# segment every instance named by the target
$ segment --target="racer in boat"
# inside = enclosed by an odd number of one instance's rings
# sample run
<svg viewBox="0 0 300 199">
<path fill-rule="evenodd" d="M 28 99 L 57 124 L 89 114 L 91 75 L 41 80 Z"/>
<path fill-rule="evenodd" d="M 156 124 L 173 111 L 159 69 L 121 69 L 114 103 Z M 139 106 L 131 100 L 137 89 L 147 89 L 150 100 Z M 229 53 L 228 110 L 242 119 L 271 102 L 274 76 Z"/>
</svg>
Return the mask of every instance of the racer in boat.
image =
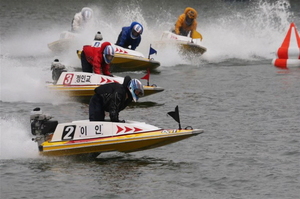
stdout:
<svg viewBox="0 0 300 199">
<path fill-rule="evenodd" d="M 91 20 L 93 16 L 93 10 L 91 8 L 85 7 L 83 8 L 82 8 L 81 12 L 76 13 L 72 21 L 71 27 L 71 31 L 74 32 L 78 32 L 83 31 L 85 27 Z"/>
<path fill-rule="evenodd" d="M 109 76 L 113 76 L 110 71 L 110 64 L 114 57 L 114 48 L 112 47 L 110 42 L 105 42 L 99 47 L 94 47 L 90 45 L 85 45 L 83 48 L 81 55 L 81 59 L 82 71 L 84 72 L 88 72 L 97 74 L 101 74 Z"/>
<path fill-rule="evenodd" d="M 124 122 L 124 120 L 119 120 L 119 112 L 126 108 L 132 101 L 137 102 L 139 98 L 144 95 L 143 85 L 139 80 L 135 79 L 131 79 L 130 75 L 124 78 L 123 84 L 115 83 L 117 82 L 102 85 L 94 89 L 95 93 L 92 97 L 89 104 L 89 121 L 105 121 L 105 111 L 109 113 L 110 120 L 113 122 Z"/>
<path fill-rule="evenodd" d="M 173 32 L 178 35 L 187 36 L 188 36 L 189 32 L 191 32 L 190 36 L 191 34 L 192 36 L 193 31 L 196 31 L 197 27 L 197 23 L 196 19 L 198 14 L 196 10 L 190 7 L 187 7 L 184 11 L 184 13 L 179 16 L 175 25 L 175 28 Z"/>
<path fill-rule="evenodd" d="M 126 27 L 123 27 L 119 35 L 117 40 L 116 45 L 129 49 L 134 50 L 138 47 L 141 41 L 141 35 L 143 32 L 143 27 L 140 23 L 136 22 L 132 22 L 130 26 Z M 130 45 L 130 49 L 129 47 Z"/>
</svg>

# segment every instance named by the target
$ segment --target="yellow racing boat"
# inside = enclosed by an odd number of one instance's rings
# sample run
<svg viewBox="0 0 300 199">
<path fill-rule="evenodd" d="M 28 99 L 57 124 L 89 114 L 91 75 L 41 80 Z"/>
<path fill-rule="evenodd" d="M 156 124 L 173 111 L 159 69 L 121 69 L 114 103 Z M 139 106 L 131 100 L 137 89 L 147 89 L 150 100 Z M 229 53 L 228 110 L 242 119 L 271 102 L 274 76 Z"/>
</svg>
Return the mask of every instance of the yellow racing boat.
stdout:
<svg viewBox="0 0 300 199">
<path fill-rule="evenodd" d="M 34 136 L 33 141 L 37 142 L 39 151 L 41 155 L 52 156 L 64 156 L 84 154 L 88 154 L 97 157 L 100 153 L 105 152 L 117 151 L 126 153 L 150 149 L 170 144 L 203 133 L 203 129 L 192 129 L 190 126 L 182 130 L 179 122 L 179 129 L 164 129 L 142 122 L 133 121 L 119 122 L 100 121 L 98 122 L 94 121 L 92 122 L 87 120 L 75 121 L 68 123 L 59 123 L 56 121 L 52 121 L 50 117 L 43 114 L 40 108 L 35 108 L 32 112 L 30 117 L 31 125 L 31 131 Z M 178 105 L 174 112 L 168 112 L 178 123 L 179 119 Z"/>
<path fill-rule="evenodd" d="M 115 76 L 111 77 L 111 76 L 102 75 L 98 74 L 83 72 L 62 72 L 59 76 L 58 80 L 53 82 L 48 82 L 47 87 L 52 90 L 65 94 L 72 97 L 89 97 L 94 95 L 94 90 L 95 88 L 104 84 L 115 82 L 122 84 L 124 80 L 124 77 Z M 155 84 L 151 85 L 144 85 L 144 96 L 148 96 L 154 94 L 164 91 L 164 88 L 156 86 Z"/>
<path fill-rule="evenodd" d="M 115 72 L 118 71 L 126 71 L 147 70 L 154 70 L 160 66 L 160 62 L 156 61 L 152 58 L 148 57 L 148 58 L 143 55 L 142 53 L 137 51 L 124 48 L 116 45 L 111 45 L 114 47 L 115 53 L 114 59 L 112 61 L 110 65 L 111 65 L 111 71 Z M 92 46 L 96 47 L 100 47 L 102 42 L 100 41 L 94 41 L 92 45 Z M 81 58 L 81 52 L 83 51 L 77 50 L 77 55 L 80 60 Z"/>
<path fill-rule="evenodd" d="M 160 66 L 160 62 L 140 56 L 136 56 L 128 54 L 124 54 L 116 53 L 114 58 L 111 64 L 112 70 L 113 71 L 130 71 L 141 70 L 145 70 L 150 69 L 148 70 L 153 70 Z"/>
</svg>

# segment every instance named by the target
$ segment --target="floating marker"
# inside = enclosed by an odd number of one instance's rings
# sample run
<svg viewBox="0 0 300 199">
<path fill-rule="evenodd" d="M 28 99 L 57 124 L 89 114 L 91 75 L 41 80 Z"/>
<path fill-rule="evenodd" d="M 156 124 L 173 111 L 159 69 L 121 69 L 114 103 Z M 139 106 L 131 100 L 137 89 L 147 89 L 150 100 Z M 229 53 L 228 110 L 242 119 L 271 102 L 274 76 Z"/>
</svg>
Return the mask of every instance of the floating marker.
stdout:
<svg viewBox="0 0 300 199">
<path fill-rule="evenodd" d="M 287 69 L 291 67 L 300 67 L 300 37 L 296 27 L 294 23 L 290 23 L 290 27 L 282 44 L 280 48 L 278 49 L 277 54 L 277 58 L 272 60 L 272 64 L 277 67 L 284 69 Z"/>
</svg>

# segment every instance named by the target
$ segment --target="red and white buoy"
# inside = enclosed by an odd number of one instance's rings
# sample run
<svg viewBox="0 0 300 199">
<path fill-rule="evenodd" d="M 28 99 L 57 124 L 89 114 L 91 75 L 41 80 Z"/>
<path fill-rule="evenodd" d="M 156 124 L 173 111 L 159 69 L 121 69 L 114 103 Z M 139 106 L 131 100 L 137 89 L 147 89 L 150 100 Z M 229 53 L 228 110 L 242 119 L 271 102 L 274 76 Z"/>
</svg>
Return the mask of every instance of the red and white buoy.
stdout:
<svg viewBox="0 0 300 199">
<path fill-rule="evenodd" d="M 293 67 L 300 67 L 300 37 L 296 27 L 294 23 L 290 23 L 290 27 L 282 44 L 280 48 L 278 49 L 277 54 L 277 58 L 272 60 L 272 64 L 277 67 L 279 68 L 286 69 Z"/>
</svg>

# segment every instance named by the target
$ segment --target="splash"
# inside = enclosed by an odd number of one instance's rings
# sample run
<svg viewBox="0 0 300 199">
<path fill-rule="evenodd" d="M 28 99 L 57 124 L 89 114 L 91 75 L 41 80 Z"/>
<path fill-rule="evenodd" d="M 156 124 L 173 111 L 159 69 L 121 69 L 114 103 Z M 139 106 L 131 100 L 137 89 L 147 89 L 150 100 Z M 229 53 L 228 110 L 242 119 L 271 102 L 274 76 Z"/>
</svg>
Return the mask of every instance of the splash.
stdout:
<svg viewBox="0 0 300 199">
<path fill-rule="evenodd" d="M 160 19 L 162 14 L 167 11 L 162 12 L 158 12 L 157 16 L 150 16 L 146 15 L 146 10 L 142 10 L 136 3 L 137 2 L 133 2 L 125 6 L 120 5 L 120 9 L 117 10 L 116 15 L 118 19 L 115 22 L 115 27 L 121 27 L 116 31 L 110 30 L 115 33 L 114 38 L 110 38 L 113 40 L 117 38 L 120 31 L 123 26 L 130 26 L 131 22 L 136 21 L 142 24 L 144 28 L 144 31 L 142 37 L 142 41 L 137 50 L 143 53 L 146 58 L 149 53 L 150 45 L 154 44 L 156 41 L 160 40 L 162 34 L 166 27 L 169 30 L 174 22 L 165 21 Z M 180 64 L 184 64 L 189 63 L 181 57 L 178 49 L 173 46 L 169 46 L 169 47 L 162 49 L 155 54 L 150 57 L 160 62 L 162 67 L 168 67 Z M 164 14 L 164 18 L 173 20 L 174 17 L 167 12 L 167 18 Z M 151 20 L 148 21 L 149 17 Z"/>
<path fill-rule="evenodd" d="M 46 80 L 51 80 L 51 75 L 50 66 L 48 66 L 48 63 L 44 63 L 45 60 L 41 59 L 30 58 L 26 59 L 5 57 L 0 57 L 1 65 L 1 93 L 0 100 L 3 102 L 17 102 L 21 101 L 30 102 L 55 103 L 63 103 L 67 100 L 65 96 L 58 96 L 54 93 L 50 92 L 46 87 Z"/>
<path fill-rule="evenodd" d="M 161 62 L 161 67 L 182 64 L 200 65 L 205 62 L 214 63 L 218 63 L 235 59 L 249 61 L 272 59 L 276 48 L 280 44 L 282 35 L 289 24 L 289 22 L 294 15 L 290 10 L 290 4 L 287 0 L 271 1 L 260 0 L 251 3 L 235 4 L 226 4 L 223 2 L 218 2 L 216 7 L 204 17 L 202 15 L 198 20 L 198 31 L 204 36 L 203 44 L 208 50 L 204 55 L 198 58 L 186 59 L 174 48 L 162 50 L 158 51 L 158 54 L 154 56 L 154 59 Z M 125 6 L 119 6 L 113 17 L 115 23 L 105 26 L 110 29 L 103 31 L 110 36 L 106 38 L 112 41 L 116 39 L 122 26 L 129 25 L 133 21 L 138 21 L 142 23 L 145 29 L 142 37 L 142 41 L 137 50 L 147 55 L 150 45 L 156 41 L 160 40 L 162 32 L 168 30 L 174 26 L 175 21 L 180 13 L 174 13 L 173 8 L 159 8 L 154 15 L 149 15 L 149 10 L 146 8 L 142 9 L 137 1 L 133 1 Z M 204 11 L 195 7 L 200 13 L 204 13 Z"/>
<path fill-rule="evenodd" d="M 28 126 L 29 126 L 29 121 L 27 121 L 28 123 L 27 125 L 26 121 L 21 121 L 20 118 L 3 118 L 2 116 L 0 120 L 1 124 L 0 155 L 0 159 L 5 159 L 28 158 L 34 158 L 38 157 L 38 150 L 36 144 L 31 139 Z"/>
<path fill-rule="evenodd" d="M 290 3 L 286 0 L 269 1 L 265 0 L 259 0 L 246 2 L 229 4 L 224 1 L 210 2 L 205 2 L 209 5 L 205 6 L 195 4 L 195 8 L 200 14 L 198 21 L 198 30 L 203 36 L 203 44 L 208 50 L 200 59 L 187 60 L 183 57 L 174 49 L 167 49 L 162 51 L 158 51 L 158 55 L 153 55 L 154 59 L 160 62 L 162 67 L 183 64 L 198 64 L 202 61 L 213 63 L 217 63 L 234 59 L 247 60 L 257 60 L 272 59 L 275 51 L 280 44 L 282 36 L 290 23 L 294 15 L 290 10 Z M 150 5 L 154 3 L 131 0 L 126 3 L 122 2 L 112 4 L 110 3 L 98 5 L 89 5 L 94 11 L 96 21 L 95 25 L 89 28 L 78 46 L 67 53 L 59 55 L 60 60 L 68 65 L 72 65 L 76 68 L 81 66 L 76 54 L 76 50 L 80 50 L 83 44 L 90 44 L 91 40 L 97 31 L 101 31 L 105 41 L 115 43 L 120 32 L 123 26 L 129 26 L 132 21 L 137 21 L 143 24 L 145 30 L 142 36 L 142 41 L 137 50 L 147 56 L 149 51 L 149 46 L 155 41 L 159 40 L 163 31 L 170 30 L 179 15 L 183 11 L 182 4 L 177 3 L 171 6 L 166 2 L 161 2 L 160 4 Z M 38 57 L 43 59 L 47 66 L 53 61 L 53 56 L 47 46 L 47 44 L 58 40 L 61 32 L 66 30 L 70 30 L 70 23 L 75 13 L 53 16 L 52 22 L 50 19 L 40 20 L 43 25 L 41 29 L 30 30 L 27 24 L 1 39 L 1 54 L 4 55 L 20 57 Z M 70 18 L 57 23 L 62 17 L 71 16 Z"/>
<path fill-rule="evenodd" d="M 255 60 L 271 59 L 276 48 L 280 42 L 285 29 L 289 26 L 289 19 L 294 15 L 289 10 L 290 6 L 287 1 L 278 1 L 271 3 L 267 1 L 260 0 L 260 1 L 248 5 L 241 9 L 231 9 L 232 11 L 221 16 L 220 17 L 211 19 L 209 23 L 203 25 L 201 31 L 204 36 L 203 45 L 208 48 L 205 59 L 210 62 L 221 62 L 230 59 Z"/>
</svg>

